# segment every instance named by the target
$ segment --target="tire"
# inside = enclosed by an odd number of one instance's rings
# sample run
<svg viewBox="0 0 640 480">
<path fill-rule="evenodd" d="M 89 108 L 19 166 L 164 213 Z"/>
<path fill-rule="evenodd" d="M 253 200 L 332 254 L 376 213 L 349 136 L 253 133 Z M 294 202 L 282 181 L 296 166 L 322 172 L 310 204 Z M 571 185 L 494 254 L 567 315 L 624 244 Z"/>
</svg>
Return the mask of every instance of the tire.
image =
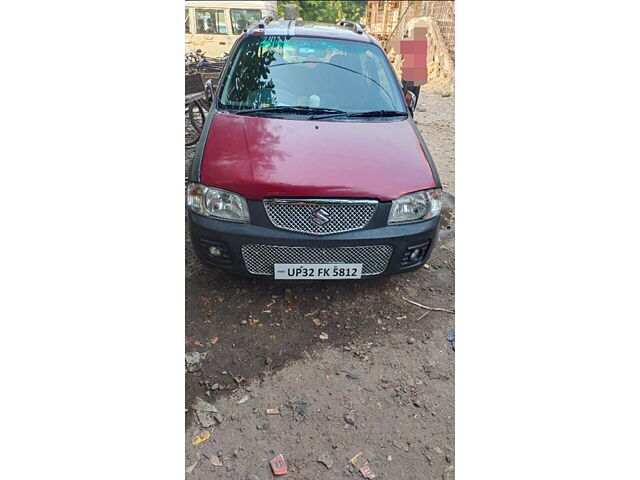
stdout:
<svg viewBox="0 0 640 480">
<path fill-rule="evenodd" d="M 196 101 L 199 105 L 205 112 L 205 116 L 209 111 L 211 107 L 212 103 L 211 99 L 207 99 L 206 97 Z"/>
<path fill-rule="evenodd" d="M 185 107 L 185 146 L 194 146 L 198 141 L 206 119 L 206 115 L 203 109 L 198 102 L 193 102 Z"/>
</svg>

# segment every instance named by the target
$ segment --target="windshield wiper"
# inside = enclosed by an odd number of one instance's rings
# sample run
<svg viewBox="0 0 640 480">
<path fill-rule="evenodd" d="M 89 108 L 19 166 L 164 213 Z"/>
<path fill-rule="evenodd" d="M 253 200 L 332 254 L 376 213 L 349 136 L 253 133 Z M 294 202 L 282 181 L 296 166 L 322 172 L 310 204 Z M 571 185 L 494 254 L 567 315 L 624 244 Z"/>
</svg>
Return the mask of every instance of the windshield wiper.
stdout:
<svg viewBox="0 0 640 480">
<path fill-rule="evenodd" d="M 409 114 L 401 111 L 385 110 L 376 110 L 372 111 L 360 112 L 355 112 L 351 113 L 345 112 L 336 113 L 324 115 L 313 115 L 310 119 L 317 119 L 330 118 L 342 116 L 359 118 L 364 117 L 392 117 L 401 116 L 405 117 Z"/>
<path fill-rule="evenodd" d="M 240 115 L 260 113 L 290 113 L 313 114 L 342 114 L 346 112 L 336 109 L 315 107 L 301 106 L 274 106 L 270 107 L 248 109 L 244 109 L 236 111 L 235 114 Z"/>
</svg>

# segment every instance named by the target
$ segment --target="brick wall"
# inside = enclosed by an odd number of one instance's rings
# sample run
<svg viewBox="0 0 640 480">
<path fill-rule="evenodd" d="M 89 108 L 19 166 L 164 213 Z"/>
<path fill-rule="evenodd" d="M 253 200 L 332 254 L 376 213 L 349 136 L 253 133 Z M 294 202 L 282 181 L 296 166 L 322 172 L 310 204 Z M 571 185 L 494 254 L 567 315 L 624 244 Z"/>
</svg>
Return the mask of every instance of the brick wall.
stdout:
<svg viewBox="0 0 640 480">
<path fill-rule="evenodd" d="M 431 17 L 436 22 L 453 62 L 455 62 L 455 2 L 443 0 L 435 1 L 408 1 L 369 1 L 363 22 L 367 28 L 368 32 L 375 36 L 385 45 L 389 40 L 403 38 L 410 23 L 415 19 L 421 17 Z"/>
<path fill-rule="evenodd" d="M 437 23 L 452 60 L 455 62 L 455 2 L 451 1 L 429 1 L 424 3 L 428 4 L 426 16 L 432 17 Z"/>
</svg>

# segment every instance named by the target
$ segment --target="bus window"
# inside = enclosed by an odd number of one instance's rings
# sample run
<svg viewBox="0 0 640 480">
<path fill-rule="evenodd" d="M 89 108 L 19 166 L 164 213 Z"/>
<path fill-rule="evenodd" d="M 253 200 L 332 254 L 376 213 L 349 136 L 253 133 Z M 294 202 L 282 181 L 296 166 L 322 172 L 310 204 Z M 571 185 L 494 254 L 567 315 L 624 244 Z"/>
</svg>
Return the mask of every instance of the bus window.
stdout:
<svg viewBox="0 0 640 480">
<path fill-rule="evenodd" d="M 185 33 L 190 33 L 189 18 L 189 9 L 186 9 L 185 7 Z"/>
<path fill-rule="evenodd" d="M 232 28 L 233 34 L 237 35 L 241 34 L 248 25 L 261 19 L 261 14 L 260 10 L 250 9 L 231 9 L 231 14 Z"/>
<path fill-rule="evenodd" d="M 205 34 L 227 34 L 227 30 L 224 13 L 224 10 L 202 9 L 195 9 L 196 21 L 196 33 Z"/>
</svg>

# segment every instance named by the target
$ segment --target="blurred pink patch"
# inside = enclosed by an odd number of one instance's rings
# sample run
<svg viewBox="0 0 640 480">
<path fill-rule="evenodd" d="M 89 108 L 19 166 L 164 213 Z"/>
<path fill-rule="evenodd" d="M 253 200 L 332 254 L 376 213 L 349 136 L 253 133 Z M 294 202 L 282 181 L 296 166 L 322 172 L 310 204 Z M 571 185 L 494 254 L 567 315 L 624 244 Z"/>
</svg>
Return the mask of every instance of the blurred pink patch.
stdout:
<svg viewBox="0 0 640 480">
<path fill-rule="evenodd" d="M 401 78 L 403 81 L 419 83 L 419 84 L 426 83 L 428 79 L 427 58 L 428 49 L 427 38 L 427 29 L 422 27 L 417 27 L 411 31 L 411 38 L 391 41 L 388 45 L 401 53 L 402 59 L 402 71 Z"/>
</svg>

